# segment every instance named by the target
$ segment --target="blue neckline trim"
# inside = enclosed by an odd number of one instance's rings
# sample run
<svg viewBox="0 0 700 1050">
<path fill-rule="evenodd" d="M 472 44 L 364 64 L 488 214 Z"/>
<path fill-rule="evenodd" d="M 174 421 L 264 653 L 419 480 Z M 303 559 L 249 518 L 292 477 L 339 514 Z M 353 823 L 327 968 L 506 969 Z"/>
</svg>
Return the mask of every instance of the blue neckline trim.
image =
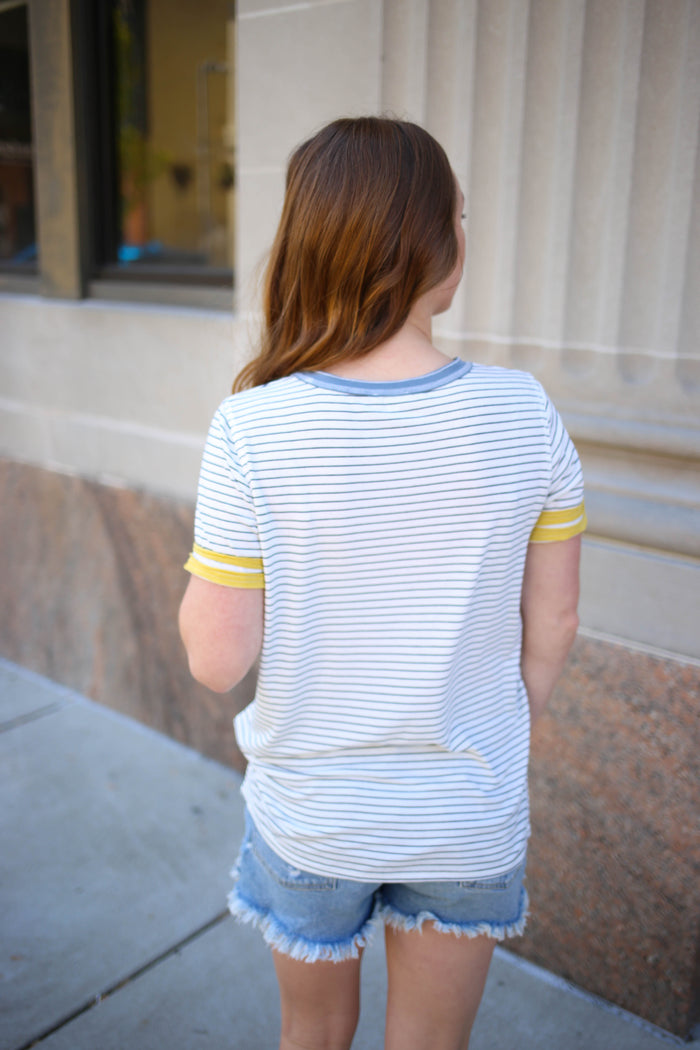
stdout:
<svg viewBox="0 0 700 1050">
<path fill-rule="evenodd" d="M 438 388 L 468 373 L 472 367 L 472 363 L 455 358 L 451 362 L 428 374 L 408 379 L 392 381 L 371 381 L 350 379 L 320 371 L 295 373 L 297 378 L 312 385 L 348 394 L 370 396 L 393 396 L 420 393 Z"/>
</svg>

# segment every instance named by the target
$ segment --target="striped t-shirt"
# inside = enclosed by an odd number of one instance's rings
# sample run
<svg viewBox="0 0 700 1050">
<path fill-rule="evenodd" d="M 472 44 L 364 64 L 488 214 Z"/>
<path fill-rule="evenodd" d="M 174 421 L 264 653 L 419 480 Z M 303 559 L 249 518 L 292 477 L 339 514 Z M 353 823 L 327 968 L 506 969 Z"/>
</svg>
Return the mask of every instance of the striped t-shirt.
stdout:
<svg viewBox="0 0 700 1050">
<path fill-rule="evenodd" d="M 367 881 L 474 879 L 503 873 L 515 867 L 525 852 L 529 828 L 527 780 L 530 712 L 520 672 L 522 577 L 528 542 L 565 539 L 586 528 L 579 456 L 546 394 L 530 374 L 455 360 L 429 375 L 397 382 L 364 382 L 321 373 L 299 373 L 225 399 L 212 422 L 202 463 L 190 571 L 214 582 L 240 587 L 264 587 L 264 640 L 255 700 L 234 720 L 238 744 L 249 762 L 242 792 L 261 835 L 287 862 L 308 871 Z"/>
</svg>

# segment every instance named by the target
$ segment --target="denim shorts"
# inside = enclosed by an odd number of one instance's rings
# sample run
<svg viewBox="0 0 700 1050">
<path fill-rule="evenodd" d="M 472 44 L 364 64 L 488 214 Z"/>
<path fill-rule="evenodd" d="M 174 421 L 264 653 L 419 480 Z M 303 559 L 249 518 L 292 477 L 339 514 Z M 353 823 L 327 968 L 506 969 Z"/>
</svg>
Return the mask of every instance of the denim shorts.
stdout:
<svg viewBox="0 0 700 1050">
<path fill-rule="evenodd" d="M 424 921 L 432 922 L 437 930 L 458 935 L 474 936 L 485 935 L 500 940 L 523 933 L 527 916 L 527 896 L 524 886 L 525 861 L 507 875 L 470 881 L 427 881 L 396 883 L 369 883 L 304 872 L 286 863 L 270 848 L 246 812 L 246 831 L 233 873 L 234 885 L 228 899 L 229 910 L 237 919 L 259 926 L 267 943 L 277 951 L 303 961 L 356 959 L 376 926 L 383 923 L 402 930 L 420 929 Z"/>
</svg>

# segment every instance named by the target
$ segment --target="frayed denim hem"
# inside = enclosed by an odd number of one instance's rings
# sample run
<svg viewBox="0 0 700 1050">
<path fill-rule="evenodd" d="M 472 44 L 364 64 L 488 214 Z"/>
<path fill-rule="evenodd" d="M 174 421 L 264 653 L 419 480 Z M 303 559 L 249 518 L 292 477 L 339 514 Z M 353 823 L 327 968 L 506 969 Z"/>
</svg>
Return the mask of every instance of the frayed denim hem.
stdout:
<svg viewBox="0 0 700 1050">
<path fill-rule="evenodd" d="M 387 904 L 380 904 L 377 916 L 387 925 L 394 929 L 408 931 L 416 929 L 421 931 L 424 922 L 432 922 L 436 930 L 458 936 L 476 937 L 484 935 L 499 941 L 523 934 L 529 917 L 529 899 L 524 887 L 521 892 L 519 914 L 510 922 L 481 921 L 477 923 L 451 923 L 442 921 L 430 911 L 423 911 L 414 916 L 404 914 Z"/>
<path fill-rule="evenodd" d="M 376 910 L 353 937 L 341 941 L 329 943 L 317 942 L 289 933 L 268 910 L 259 907 L 245 900 L 234 887 L 229 894 L 227 900 L 229 910 L 237 921 L 250 924 L 260 929 L 267 944 L 275 950 L 296 960 L 311 963 L 323 960 L 338 962 L 359 958 L 360 950 L 367 946 L 377 924 Z"/>
</svg>

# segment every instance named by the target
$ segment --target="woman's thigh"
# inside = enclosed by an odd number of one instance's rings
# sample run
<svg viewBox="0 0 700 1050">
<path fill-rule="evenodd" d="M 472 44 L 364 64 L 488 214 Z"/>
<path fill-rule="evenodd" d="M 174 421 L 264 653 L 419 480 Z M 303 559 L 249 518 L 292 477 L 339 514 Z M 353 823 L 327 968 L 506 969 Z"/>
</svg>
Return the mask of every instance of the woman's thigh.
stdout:
<svg viewBox="0 0 700 1050">
<path fill-rule="evenodd" d="M 420 929 L 405 930 L 386 926 L 386 945 L 388 980 L 385 1044 L 385 1050 L 466 1050 L 483 992 L 496 940 L 485 936 L 462 937 L 436 929 L 433 923 L 427 923 Z"/>
<path fill-rule="evenodd" d="M 361 952 L 358 957 L 336 962 L 324 960 L 311 963 L 301 961 L 273 950 L 273 957 L 280 995 L 281 1021 L 281 1035 L 280 1050 L 303 1047 L 312 1050 L 317 1047 L 323 1050 L 349 1050 L 359 1018 L 360 1002 L 360 974 Z"/>
<path fill-rule="evenodd" d="M 483 991 L 496 941 L 522 932 L 527 917 L 527 895 L 524 888 L 525 861 L 512 871 L 490 878 L 476 880 L 386 884 L 379 890 L 380 914 L 385 921 L 388 976 L 386 1050 L 466 1050 Z"/>
</svg>

